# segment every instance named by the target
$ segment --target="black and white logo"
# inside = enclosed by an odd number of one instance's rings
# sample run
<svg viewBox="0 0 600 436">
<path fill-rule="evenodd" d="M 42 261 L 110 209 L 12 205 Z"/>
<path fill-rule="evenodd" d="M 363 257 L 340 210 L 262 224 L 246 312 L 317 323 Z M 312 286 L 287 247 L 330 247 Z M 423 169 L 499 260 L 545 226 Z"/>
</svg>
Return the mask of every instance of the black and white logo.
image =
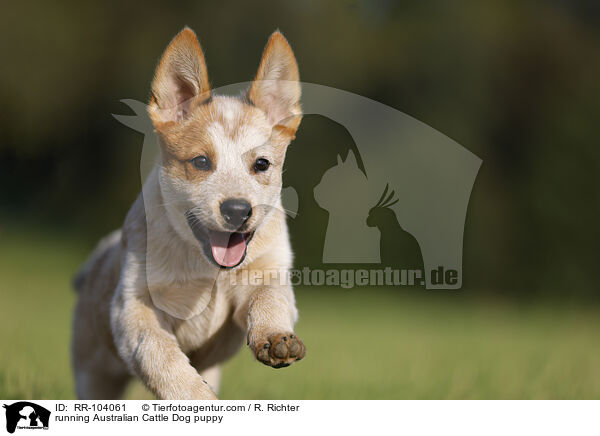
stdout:
<svg viewBox="0 0 600 436">
<path fill-rule="evenodd" d="M 22 401 L 7 405 L 2 405 L 6 410 L 6 430 L 10 433 L 14 433 L 16 429 L 48 429 L 51 412 L 45 408 L 31 402 Z"/>
</svg>

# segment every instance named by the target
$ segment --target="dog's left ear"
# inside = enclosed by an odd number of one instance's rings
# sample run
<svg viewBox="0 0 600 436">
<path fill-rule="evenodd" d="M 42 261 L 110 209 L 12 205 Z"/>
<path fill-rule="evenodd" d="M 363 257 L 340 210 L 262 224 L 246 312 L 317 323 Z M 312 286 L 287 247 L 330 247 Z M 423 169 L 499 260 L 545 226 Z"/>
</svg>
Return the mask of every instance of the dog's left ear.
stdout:
<svg viewBox="0 0 600 436">
<path fill-rule="evenodd" d="M 204 55 L 196 36 L 192 30 L 186 27 L 177 35 L 173 39 L 165 51 L 157 67 L 154 79 L 152 83 L 152 97 L 149 109 L 151 117 L 156 127 L 164 123 L 179 122 L 186 120 L 197 105 L 210 97 L 210 89 Z"/>
<path fill-rule="evenodd" d="M 252 84 L 248 95 L 250 99 L 258 108 L 262 109 L 274 126 L 282 126 L 295 132 L 300 122 L 302 115 L 300 105 L 301 87 L 300 89 L 298 66 L 292 50 L 286 39 L 279 31 L 275 31 L 270 37 L 263 54 L 256 77 Z"/>
</svg>

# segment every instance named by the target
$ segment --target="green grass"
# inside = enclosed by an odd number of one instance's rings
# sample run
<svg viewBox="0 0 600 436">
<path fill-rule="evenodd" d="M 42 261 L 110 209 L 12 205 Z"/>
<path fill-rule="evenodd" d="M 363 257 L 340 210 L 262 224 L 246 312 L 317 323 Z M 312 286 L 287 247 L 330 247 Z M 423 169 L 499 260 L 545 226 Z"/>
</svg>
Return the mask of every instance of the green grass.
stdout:
<svg viewBox="0 0 600 436">
<path fill-rule="evenodd" d="M 246 347 L 225 366 L 221 395 L 225 399 L 459 399 L 600 398 L 600 348 L 597 344 L 600 331 L 600 310 L 596 307 L 563 306 L 549 303 L 524 307 L 503 303 L 466 298 L 464 293 L 384 290 L 359 288 L 354 290 L 318 289 L 301 289 L 296 292 L 301 317 L 296 330 L 308 347 L 307 358 L 289 368 L 274 370 L 254 361 Z M 0 399 L 66 399 L 75 397 L 69 359 L 69 345 L 71 314 L 75 296 L 70 289 L 70 277 L 84 258 L 89 247 L 72 237 L 65 238 L 45 232 L 31 234 L 13 227 L 0 227 Z M 150 397 L 138 383 L 129 390 L 128 398 Z"/>
</svg>

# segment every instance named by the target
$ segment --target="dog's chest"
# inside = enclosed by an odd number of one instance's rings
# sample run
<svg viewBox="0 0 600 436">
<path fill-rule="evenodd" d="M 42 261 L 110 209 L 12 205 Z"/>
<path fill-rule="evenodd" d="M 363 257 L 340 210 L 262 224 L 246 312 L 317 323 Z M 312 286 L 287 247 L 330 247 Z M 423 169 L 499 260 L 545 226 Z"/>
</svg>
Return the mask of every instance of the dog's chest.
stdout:
<svg viewBox="0 0 600 436">
<path fill-rule="evenodd" d="M 226 292 L 215 287 L 211 297 L 205 309 L 198 314 L 186 320 L 175 320 L 174 325 L 174 332 L 178 342 L 183 352 L 187 353 L 200 348 L 210 340 L 231 317 L 232 309 L 233 309 Z"/>
</svg>

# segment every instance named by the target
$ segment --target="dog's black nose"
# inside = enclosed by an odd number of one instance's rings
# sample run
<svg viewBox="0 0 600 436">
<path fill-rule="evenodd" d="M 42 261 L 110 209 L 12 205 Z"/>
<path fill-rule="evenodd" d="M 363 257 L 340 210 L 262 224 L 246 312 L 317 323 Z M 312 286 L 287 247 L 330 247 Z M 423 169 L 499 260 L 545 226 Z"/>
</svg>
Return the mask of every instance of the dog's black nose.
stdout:
<svg viewBox="0 0 600 436">
<path fill-rule="evenodd" d="M 250 203 L 243 199 L 228 199 L 223 202 L 220 207 L 221 214 L 226 222 L 234 227 L 238 228 L 252 216 L 252 207 Z"/>
</svg>

